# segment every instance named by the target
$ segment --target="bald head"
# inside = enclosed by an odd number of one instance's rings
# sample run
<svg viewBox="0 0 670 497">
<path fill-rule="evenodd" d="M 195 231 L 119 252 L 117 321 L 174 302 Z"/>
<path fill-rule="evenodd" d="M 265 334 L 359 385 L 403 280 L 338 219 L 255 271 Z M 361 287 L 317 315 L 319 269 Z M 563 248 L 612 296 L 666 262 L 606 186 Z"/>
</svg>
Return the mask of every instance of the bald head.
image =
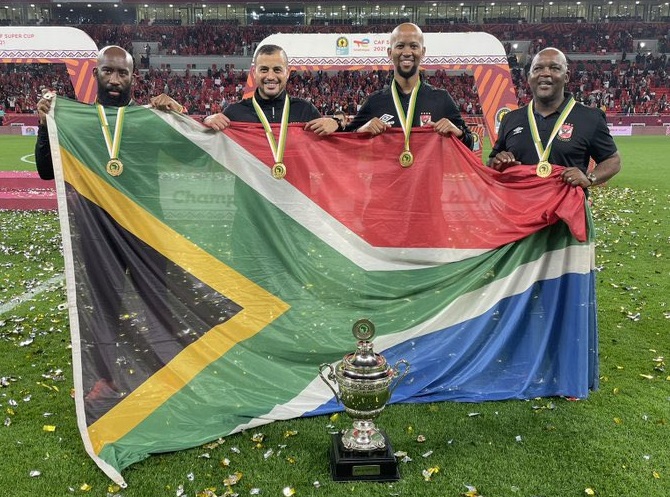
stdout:
<svg viewBox="0 0 670 497">
<path fill-rule="evenodd" d="M 538 60 L 543 59 L 550 58 L 556 62 L 560 64 L 567 70 L 567 59 L 564 53 L 560 50 L 556 48 L 552 47 L 547 47 L 536 54 L 533 59 L 531 65 L 531 70 Z"/>
<path fill-rule="evenodd" d="M 394 43 L 399 37 L 401 37 L 409 35 L 415 37 L 421 44 L 422 47 L 424 43 L 424 38 L 423 33 L 419 26 L 413 23 L 404 23 L 397 26 L 392 32 L 390 38 L 390 43 L 392 47 Z"/>
<path fill-rule="evenodd" d="M 110 45 L 102 48 L 99 52 L 97 59 L 97 64 L 99 67 L 105 59 L 109 57 L 119 58 L 123 58 L 129 67 L 131 73 L 134 67 L 134 61 L 130 53 L 129 54 L 126 50 L 119 46 L 114 45 Z"/>
</svg>

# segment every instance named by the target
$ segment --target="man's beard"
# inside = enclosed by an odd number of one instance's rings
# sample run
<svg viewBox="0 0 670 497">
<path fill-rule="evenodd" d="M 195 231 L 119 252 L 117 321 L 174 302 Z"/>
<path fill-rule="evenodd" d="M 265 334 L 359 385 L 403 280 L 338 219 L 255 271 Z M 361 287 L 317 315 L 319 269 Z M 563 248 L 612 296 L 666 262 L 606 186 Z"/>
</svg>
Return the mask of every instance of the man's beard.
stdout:
<svg viewBox="0 0 670 497">
<path fill-rule="evenodd" d="M 399 66 L 396 68 L 397 74 L 405 79 L 408 79 L 412 77 L 417 73 L 418 68 L 415 64 L 412 68 L 407 71 L 402 70 Z"/>
<path fill-rule="evenodd" d="M 119 107 L 128 105 L 131 99 L 131 88 L 129 87 L 125 89 L 114 89 L 114 91 L 118 91 L 119 95 L 114 96 L 109 94 L 110 90 L 104 89 L 98 92 L 98 101 L 101 105 L 106 106 L 112 106 Z"/>
</svg>

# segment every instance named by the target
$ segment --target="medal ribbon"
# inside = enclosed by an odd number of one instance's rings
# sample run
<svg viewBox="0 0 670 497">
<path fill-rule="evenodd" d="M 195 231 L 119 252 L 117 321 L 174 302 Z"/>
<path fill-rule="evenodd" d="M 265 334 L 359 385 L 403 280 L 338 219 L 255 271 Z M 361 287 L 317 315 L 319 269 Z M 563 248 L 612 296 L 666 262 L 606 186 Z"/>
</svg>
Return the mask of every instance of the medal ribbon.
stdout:
<svg viewBox="0 0 670 497">
<path fill-rule="evenodd" d="M 411 93 L 408 108 L 407 115 L 405 115 L 396 86 L 395 80 L 391 83 L 391 91 L 395 108 L 399 118 L 405 137 L 405 142 L 404 151 L 410 151 L 410 136 L 415 110 L 418 91 L 421 83 L 420 78 Z"/>
<path fill-rule="evenodd" d="M 277 144 L 269 122 L 257 101 L 254 94 L 252 98 L 252 103 L 255 111 L 266 132 L 266 136 L 272 152 L 275 163 L 283 163 L 283 158 L 285 150 L 290 109 L 290 98 L 286 95 L 283 109 L 279 135 L 279 140 Z"/>
<path fill-rule="evenodd" d="M 538 156 L 540 162 L 547 161 L 550 154 L 552 143 L 560 128 L 562 126 L 570 112 L 576 104 L 576 102 L 572 96 L 561 113 L 554 127 L 548 140 L 546 149 L 543 147 L 535 118 L 533 108 L 533 99 L 527 107 L 527 114 L 533 140 Z"/>
<path fill-rule="evenodd" d="M 124 106 L 118 107 L 113 139 L 110 133 L 109 124 L 103 107 L 100 103 L 96 103 L 97 110 L 103 134 L 110 158 L 111 159 L 118 159 L 120 147 L 126 107 Z"/>
</svg>

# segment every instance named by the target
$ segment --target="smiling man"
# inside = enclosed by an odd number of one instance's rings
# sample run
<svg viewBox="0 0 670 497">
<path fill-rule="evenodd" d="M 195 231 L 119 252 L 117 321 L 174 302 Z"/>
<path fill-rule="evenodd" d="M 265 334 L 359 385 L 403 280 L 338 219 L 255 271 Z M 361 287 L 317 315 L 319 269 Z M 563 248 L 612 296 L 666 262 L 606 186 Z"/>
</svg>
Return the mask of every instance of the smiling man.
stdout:
<svg viewBox="0 0 670 497">
<path fill-rule="evenodd" d="M 352 121 L 347 127 L 348 131 L 368 132 L 377 136 L 392 127 L 402 127 L 408 135 L 410 127 L 431 126 L 439 135 L 447 136 L 452 134 L 458 138 L 467 146 L 472 149 L 473 145 L 473 138 L 454 101 L 447 90 L 436 88 L 422 81 L 420 73 L 420 64 L 426 52 L 423 33 L 417 25 L 410 23 L 403 23 L 396 27 L 391 34 L 389 47 L 387 53 L 394 66 L 394 77 L 391 85 L 370 95 Z"/>
<path fill-rule="evenodd" d="M 565 55 L 557 48 L 546 48 L 537 53 L 531 64 L 528 81 L 533 97 L 528 106 L 508 113 L 502 120 L 498 138 L 489 157 L 488 165 L 501 171 L 510 166 L 520 164 L 537 165 L 539 172 L 542 162 L 566 167 L 561 176 L 562 180 L 571 186 L 584 188 L 605 182 L 618 173 L 621 167 L 621 160 L 607 124 L 605 115 L 600 109 L 587 107 L 575 101 L 572 95 L 564 89 L 570 77 Z M 594 159 L 596 166 L 592 171 L 588 171 L 590 158 Z"/>
<path fill-rule="evenodd" d="M 233 121 L 250 122 L 281 123 L 284 116 L 284 109 L 288 109 L 288 113 L 283 120 L 287 123 L 306 123 L 305 129 L 310 130 L 320 135 L 330 134 L 339 128 L 339 122 L 332 118 L 324 118 L 312 103 L 302 98 L 288 96 L 285 91 L 290 72 L 288 66 L 288 56 L 281 46 L 269 44 L 259 47 L 254 58 L 253 76 L 256 89 L 253 96 L 231 105 L 226 108 L 223 113 L 214 114 L 205 118 L 203 124 L 213 129 L 222 131 L 231 125 Z"/>
</svg>

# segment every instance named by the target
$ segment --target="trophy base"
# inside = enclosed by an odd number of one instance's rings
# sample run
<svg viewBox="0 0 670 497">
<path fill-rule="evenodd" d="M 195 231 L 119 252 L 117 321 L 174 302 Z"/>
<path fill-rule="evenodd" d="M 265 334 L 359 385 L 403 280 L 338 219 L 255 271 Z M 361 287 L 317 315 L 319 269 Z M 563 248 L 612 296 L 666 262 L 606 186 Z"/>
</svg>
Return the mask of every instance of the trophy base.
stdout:
<svg viewBox="0 0 670 497">
<path fill-rule="evenodd" d="M 330 452 L 330 464 L 333 481 L 366 481 L 383 482 L 396 481 L 400 479 L 397 461 L 395 457 L 389 440 L 384 432 L 380 431 L 385 441 L 385 449 L 369 451 L 354 451 L 345 448 L 342 442 L 342 434 L 332 434 L 332 444 Z"/>
</svg>

